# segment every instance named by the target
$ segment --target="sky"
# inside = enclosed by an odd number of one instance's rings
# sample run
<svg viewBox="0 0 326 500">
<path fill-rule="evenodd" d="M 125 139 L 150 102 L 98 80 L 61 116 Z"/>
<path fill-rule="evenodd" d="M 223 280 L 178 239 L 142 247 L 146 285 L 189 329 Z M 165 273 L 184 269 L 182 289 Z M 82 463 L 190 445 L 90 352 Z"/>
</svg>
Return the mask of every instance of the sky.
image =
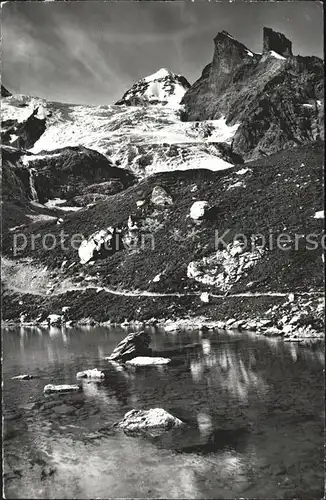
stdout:
<svg viewBox="0 0 326 500">
<path fill-rule="evenodd" d="M 248 3 L 238 1 L 218 3 L 205 1 L 150 1 L 134 2 L 121 0 L 113 2 L 96 1 L 78 2 L 8 2 L 2 5 L 2 82 L 10 91 L 65 102 L 85 104 L 111 104 L 118 100 L 133 83 L 163 67 L 186 77 L 191 84 L 198 79 L 205 65 L 213 59 L 213 39 L 219 31 L 226 30 L 253 51 L 261 52 L 263 25 L 282 32 L 291 40 L 294 54 L 323 56 L 323 12 L 322 3 L 313 1 Z"/>
</svg>

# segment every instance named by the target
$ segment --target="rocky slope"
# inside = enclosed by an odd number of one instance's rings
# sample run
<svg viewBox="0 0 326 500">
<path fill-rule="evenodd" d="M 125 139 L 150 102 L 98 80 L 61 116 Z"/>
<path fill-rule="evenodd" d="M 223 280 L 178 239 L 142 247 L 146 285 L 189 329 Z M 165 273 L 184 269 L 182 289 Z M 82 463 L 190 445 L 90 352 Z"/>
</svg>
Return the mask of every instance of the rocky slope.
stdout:
<svg viewBox="0 0 326 500">
<path fill-rule="evenodd" d="M 14 230 L 3 237 L 3 248 L 6 258 L 3 270 L 5 291 L 4 298 L 4 318 L 13 319 L 24 313 L 31 319 L 61 310 L 62 305 L 71 306 L 71 314 L 74 319 L 90 316 L 98 320 L 122 321 L 125 317 L 140 320 L 203 314 L 211 319 L 242 318 L 262 314 L 276 304 L 281 315 L 284 311 L 283 304 L 289 294 L 323 293 L 323 269 L 321 241 L 325 219 L 318 217 L 323 208 L 322 169 L 323 147 L 316 144 L 282 152 L 268 158 L 219 172 L 200 169 L 156 174 L 110 198 L 63 217 L 62 223 L 44 222 L 42 226 L 29 226 L 18 231 L 26 236 L 27 246 L 13 256 Z M 42 247 L 42 238 L 50 232 L 59 241 L 62 229 L 65 235 L 65 249 L 59 244 L 49 252 Z M 73 235 L 83 234 L 87 257 L 69 244 Z M 276 246 L 276 238 L 283 232 L 289 233 L 288 250 Z M 205 208 L 200 212 L 191 209 L 196 201 L 206 201 Z M 36 232 L 41 235 L 34 249 L 30 246 L 31 235 Z M 248 247 L 242 248 L 237 233 L 248 237 Z M 313 234 L 317 245 L 310 249 L 307 243 L 308 234 Z M 265 243 L 253 236 L 261 233 L 268 239 Z M 33 292 L 38 295 L 30 295 L 30 276 L 33 276 Z M 220 236 L 226 233 L 222 243 L 216 240 L 216 229 Z M 315 300 L 311 313 L 321 304 Z M 251 293 L 259 293 L 262 297 L 250 298 Z M 301 235 L 296 248 L 296 234 Z M 241 294 L 242 298 L 234 298 L 233 294 Z"/>
<path fill-rule="evenodd" d="M 225 31 L 218 33 L 214 41 L 214 53 L 212 62 L 204 68 L 202 75 L 183 96 L 182 103 L 186 108 L 182 118 L 187 121 L 197 121 L 224 118 L 228 125 L 239 124 L 232 142 L 233 149 L 247 159 L 254 159 L 280 150 L 314 141 L 323 137 L 323 103 L 324 91 L 323 78 L 324 72 L 322 60 L 316 57 L 302 57 L 292 55 L 292 44 L 285 36 L 270 29 L 264 27 L 263 38 L 263 50 L 261 54 L 255 54 Z"/>
<path fill-rule="evenodd" d="M 181 75 L 177 75 L 166 69 L 162 68 L 155 73 L 144 78 L 134 84 L 123 96 L 116 104 L 119 105 L 123 104 L 128 105 L 164 104 L 169 106 L 178 105 L 186 91 L 190 86 L 189 82 Z"/>
</svg>

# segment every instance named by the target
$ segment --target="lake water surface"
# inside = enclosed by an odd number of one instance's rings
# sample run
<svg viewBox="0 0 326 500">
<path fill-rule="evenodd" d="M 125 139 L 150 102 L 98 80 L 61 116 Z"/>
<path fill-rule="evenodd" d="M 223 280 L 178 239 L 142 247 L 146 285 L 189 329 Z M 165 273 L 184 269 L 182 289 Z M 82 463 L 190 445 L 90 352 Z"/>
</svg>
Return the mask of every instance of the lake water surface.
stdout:
<svg viewBox="0 0 326 500">
<path fill-rule="evenodd" d="M 104 359 L 128 332 L 120 328 L 41 329 L 36 327 L 3 329 L 4 490 L 6 498 L 51 498 L 55 499 L 114 498 L 289 498 L 310 499 L 323 497 L 324 475 L 323 455 L 324 429 L 324 345 L 310 348 L 247 334 L 184 332 L 178 334 L 152 330 L 152 346 L 156 351 L 168 352 L 173 361 L 171 366 L 146 368 L 110 369 L 108 379 L 99 383 L 84 383 L 81 393 L 43 396 L 43 387 L 50 383 L 76 383 L 76 373 L 87 368 L 108 368 L 108 362 Z M 186 428 L 169 431 L 159 437 L 129 436 L 110 427 L 132 409 L 147 409 L 161 407 L 189 423 Z M 13 376 L 25 373 L 36 375 L 36 379 L 25 381 L 10 380 Z"/>
</svg>

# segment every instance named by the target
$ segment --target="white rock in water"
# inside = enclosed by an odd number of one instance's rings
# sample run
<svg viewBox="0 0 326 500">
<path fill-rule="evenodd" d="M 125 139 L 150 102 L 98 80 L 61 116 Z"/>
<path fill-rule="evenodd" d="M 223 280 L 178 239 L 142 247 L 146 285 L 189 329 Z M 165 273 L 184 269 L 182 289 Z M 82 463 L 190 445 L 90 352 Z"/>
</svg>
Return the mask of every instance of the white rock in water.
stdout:
<svg viewBox="0 0 326 500">
<path fill-rule="evenodd" d="M 200 296 L 200 300 L 205 303 L 209 303 L 210 302 L 210 298 L 208 293 L 207 292 L 203 292 Z"/>
<path fill-rule="evenodd" d="M 50 314 L 47 319 L 50 325 L 61 324 L 62 319 L 61 315 L 55 314 Z"/>
<path fill-rule="evenodd" d="M 163 324 L 163 327 L 166 332 L 177 332 L 181 329 L 179 325 L 175 323 L 171 323 L 173 324 Z"/>
<path fill-rule="evenodd" d="M 24 375 L 20 375 L 12 377 L 12 380 L 29 380 L 35 378 L 33 375 L 23 374 Z"/>
<path fill-rule="evenodd" d="M 43 391 L 45 394 L 48 393 L 63 392 L 67 392 L 80 391 L 81 389 L 81 387 L 77 385 L 55 385 L 49 384 L 45 386 Z"/>
<path fill-rule="evenodd" d="M 156 357 L 139 356 L 127 361 L 126 360 L 126 364 L 136 366 L 146 366 L 161 365 L 168 364 L 171 362 L 171 358 Z"/>
<path fill-rule="evenodd" d="M 190 212 L 190 216 L 193 220 L 197 220 L 203 218 L 205 214 L 209 207 L 209 205 L 207 201 L 195 201 L 191 207 Z"/>
<path fill-rule="evenodd" d="M 118 427 L 124 429 L 132 431 L 140 430 L 153 429 L 163 429 L 167 430 L 173 427 L 179 427 L 185 424 L 182 421 L 161 408 L 156 408 L 145 411 L 146 410 L 132 410 L 126 413 L 122 421 L 118 423 Z"/>
<path fill-rule="evenodd" d="M 84 378 L 97 379 L 101 379 L 105 377 L 105 376 L 104 372 L 96 368 L 94 369 L 90 369 L 83 371 L 77 373 L 76 377 L 77 379 Z"/>
</svg>

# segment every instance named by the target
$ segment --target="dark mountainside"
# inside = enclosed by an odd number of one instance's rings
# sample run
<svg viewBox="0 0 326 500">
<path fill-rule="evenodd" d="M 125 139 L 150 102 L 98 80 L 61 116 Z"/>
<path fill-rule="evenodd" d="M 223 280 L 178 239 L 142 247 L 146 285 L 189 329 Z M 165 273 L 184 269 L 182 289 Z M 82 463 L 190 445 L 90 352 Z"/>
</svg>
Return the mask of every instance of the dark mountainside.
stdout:
<svg viewBox="0 0 326 500">
<path fill-rule="evenodd" d="M 68 319 L 90 322 L 124 321 L 190 320 L 200 316 L 204 321 L 242 322 L 242 327 L 253 330 L 269 325 L 272 335 L 320 336 L 323 329 L 323 294 L 324 283 L 321 241 L 324 229 L 323 206 L 323 62 L 315 57 L 293 56 L 291 42 L 282 35 L 264 28 L 264 54 L 255 54 L 224 31 L 216 36 L 213 62 L 204 69 L 202 77 L 183 95 L 183 118 L 187 120 L 213 120 L 225 116 L 228 125 L 240 124 L 231 143 L 207 141 L 213 126 L 210 122 L 196 125 L 208 128 L 200 139 L 172 143 L 145 142 L 150 125 L 142 129 L 142 117 L 134 124 L 140 139 L 135 145 L 126 140 L 122 145 L 131 155 L 126 169 L 119 168 L 116 157 L 107 150 L 105 155 L 81 145 L 32 153 L 28 150 L 51 125 L 51 112 L 36 108 L 30 116 L 19 122 L 17 117 L 6 121 L 2 130 L 6 144 L 3 148 L 3 320 L 41 322 L 51 313 L 61 314 L 62 307 L 69 307 Z M 136 158 L 150 166 L 161 153 L 165 159 L 178 158 L 181 169 L 189 156 L 196 159 L 196 142 L 230 162 L 227 169 L 216 171 L 202 168 L 198 155 L 198 168 L 161 172 L 137 177 L 129 168 Z M 137 100 L 140 95 L 149 96 L 139 82 L 121 100 L 122 116 L 130 105 L 156 105 L 155 101 Z M 166 98 L 175 104 L 172 86 L 165 87 L 171 73 L 160 69 L 158 80 L 163 86 L 154 86 L 164 107 Z M 276 245 L 276 238 L 282 233 L 289 235 L 288 249 Z M 173 121 L 168 128 L 174 138 L 182 134 Z M 43 244 L 49 234 L 56 245 L 47 250 Z M 74 235 L 83 235 L 76 247 L 70 244 Z M 114 132 L 119 129 L 119 115 L 114 115 L 117 127 Z M 153 82 L 153 75 L 140 81 Z M 311 250 L 310 234 L 316 244 Z M 212 156 L 211 164 L 219 160 L 218 156 Z M 60 205 L 45 205 L 59 200 Z M 18 108 L 26 104 L 18 99 Z M 217 239 L 225 233 L 222 243 Z"/>
<path fill-rule="evenodd" d="M 109 195 L 114 194 L 128 187 L 136 182 L 135 176 L 130 172 L 116 167 L 105 157 L 96 151 L 83 147 L 73 147 L 54 150 L 49 153 L 43 152 L 39 155 L 34 155 L 27 151 L 3 145 L 2 152 L 3 174 L 2 200 L 3 228 L 4 233 L 10 227 L 27 223 L 26 216 L 44 213 L 55 218 L 59 214 L 58 210 L 54 213 L 43 207 L 37 205 L 46 203 L 50 199 L 63 197 L 68 205 L 83 206 L 101 199 L 107 199 Z M 30 200 L 34 202 L 33 206 L 29 205 Z"/>
<path fill-rule="evenodd" d="M 305 144 L 324 137 L 323 124 L 323 106 L 321 102 L 324 96 L 324 70 L 323 61 L 316 57 L 292 56 L 292 44 L 285 36 L 270 29 L 264 27 L 263 38 L 263 54 L 255 54 L 227 33 L 223 31 L 216 36 L 212 63 L 205 67 L 201 76 L 184 95 L 182 102 L 185 106 L 184 120 L 190 121 L 216 119 L 224 115 L 228 124 L 241 123 L 233 140 L 234 151 L 242 154 L 245 159 L 252 159 L 284 149 Z"/>
</svg>

